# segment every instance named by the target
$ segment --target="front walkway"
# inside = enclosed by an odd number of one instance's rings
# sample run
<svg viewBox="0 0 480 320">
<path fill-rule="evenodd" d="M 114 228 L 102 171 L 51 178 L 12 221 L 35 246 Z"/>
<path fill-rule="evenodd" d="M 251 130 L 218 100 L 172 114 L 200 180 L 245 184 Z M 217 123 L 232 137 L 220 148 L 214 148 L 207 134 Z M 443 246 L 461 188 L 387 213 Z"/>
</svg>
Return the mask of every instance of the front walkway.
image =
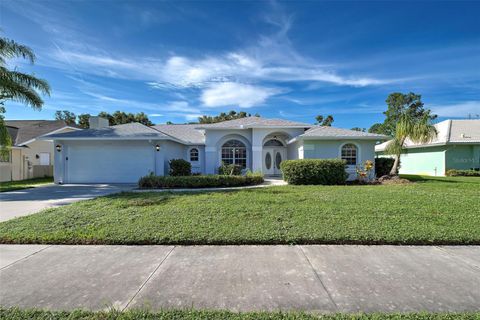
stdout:
<svg viewBox="0 0 480 320">
<path fill-rule="evenodd" d="M 0 304 L 6 307 L 13 306 L 55 309 L 107 309 L 113 307 L 120 309 L 146 307 L 155 310 L 162 308 L 192 308 L 227 309 L 236 311 L 259 310 L 300 310 L 318 312 L 356 312 L 467 311 L 480 310 L 480 246 L 447 247 L 427 246 L 414 247 L 402 246 L 146 246 L 58 246 L 36 245 L 0 245 Z"/>
<path fill-rule="evenodd" d="M 79 201 L 93 198 L 123 191 L 128 191 L 136 187 L 136 185 L 122 184 L 91 184 L 61 185 L 49 184 L 44 186 L 40 186 L 33 188 L 0 193 L 0 222 L 18 217 L 32 214 L 46 208 L 64 205 Z"/>
</svg>

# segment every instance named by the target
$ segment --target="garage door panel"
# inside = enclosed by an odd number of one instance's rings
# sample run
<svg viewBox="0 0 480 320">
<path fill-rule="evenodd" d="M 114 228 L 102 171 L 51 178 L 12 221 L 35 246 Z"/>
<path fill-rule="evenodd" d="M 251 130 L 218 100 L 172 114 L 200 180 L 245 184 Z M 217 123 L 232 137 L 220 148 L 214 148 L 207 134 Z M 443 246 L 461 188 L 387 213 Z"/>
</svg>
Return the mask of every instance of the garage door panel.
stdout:
<svg viewBox="0 0 480 320">
<path fill-rule="evenodd" d="M 151 146 L 129 144 L 128 147 L 124 145 L 117 145 L 102 144 L 98 145 L 78 145 L 70 146 L 68 151 L 67 172 L 67 183 L 130 183 L 137 182 L 140 177 L 146 175 L 150 172 L 154 172 L 154 154 Z"/>
</svg>

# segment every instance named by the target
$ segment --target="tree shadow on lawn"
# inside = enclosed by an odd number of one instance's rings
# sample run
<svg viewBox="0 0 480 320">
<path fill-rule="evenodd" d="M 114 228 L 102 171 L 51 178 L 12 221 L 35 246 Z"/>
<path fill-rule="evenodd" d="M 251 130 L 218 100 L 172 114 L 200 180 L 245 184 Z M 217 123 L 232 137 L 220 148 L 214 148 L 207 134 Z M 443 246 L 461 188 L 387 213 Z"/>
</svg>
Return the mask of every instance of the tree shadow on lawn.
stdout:
<svg viewBox="0 0 480 320">
<path fill-rule="evenodd" d="M 426 183 L 432 182 L 453 183 L 463 183 L 480 184 L 480 179 L 477 180 L 473 179 L 467 179 L 472 177 L 436 177 L 432 176 L 412 175 L 401 175 L 401 177 L 411 181 L 413 182 Z"/>
</svg>

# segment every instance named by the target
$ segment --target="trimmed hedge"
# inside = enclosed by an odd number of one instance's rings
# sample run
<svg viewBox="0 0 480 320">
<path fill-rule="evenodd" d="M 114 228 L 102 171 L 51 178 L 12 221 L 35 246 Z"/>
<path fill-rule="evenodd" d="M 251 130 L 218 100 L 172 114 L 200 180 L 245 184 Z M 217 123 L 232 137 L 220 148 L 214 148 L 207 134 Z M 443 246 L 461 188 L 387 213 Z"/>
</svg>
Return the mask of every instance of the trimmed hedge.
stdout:
<svg viewBox="0 0 480 320">
<path fill-rule="evenodd" d="M 446 175 L 449 176 L 471 176 L 480 177 L 480 171 L 474 170 L 463 170 L 451 169 L 446 171 Z"/>
<path fill-rule="evenodd" d="M 394 163 L 395 159 L 393 158 L 376 158 L 375 161 L 375 173 L 377 177 L 381 177 L 385 175 L 389 175 Z"/>
<path fill-rule="evenodd" d="M 190 176 L 191 174 L 191 163 L 183 159 L 173 159 L 169 161 L 169 168 L 170 166 L 169 175 L 172 176 Z"/>
<path fill-rule="evenodd" d="M 181 188 L 203 188 L 226 187 L 231 187 L 255 185 L 260 184 L 264 182 L 263 176 L 259 174 L 251 174 L 244 176 L 209 175 L 191 176 L 157 176 L 151 175 L 140 178 L 138 184 L 140 189 L 158 189 Z"/>
<path fill-rule="evenodd" d="M 287 160 L 282 162 L 280 166 L 283 173 L 284 180 L 293 185 L 328 185 L 345 184 L 348 175 L 345 170 L 346 166 L 345 161 L 338 159 L 303 159 L 299 160 Z"/>
</svg>

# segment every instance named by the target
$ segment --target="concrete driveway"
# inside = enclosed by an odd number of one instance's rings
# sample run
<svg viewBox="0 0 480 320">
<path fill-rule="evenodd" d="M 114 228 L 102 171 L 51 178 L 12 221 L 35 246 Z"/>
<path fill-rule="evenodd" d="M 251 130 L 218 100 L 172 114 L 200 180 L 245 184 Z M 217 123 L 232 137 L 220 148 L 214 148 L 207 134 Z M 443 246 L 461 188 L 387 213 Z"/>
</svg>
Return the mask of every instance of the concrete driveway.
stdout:
<svg viewBox="0 0 480 320">
<path fill-rule="evenodd" d="M 70 204 L 77 201 L 84 200 L 124 191 L 129 191 L 137 186 L 133 184 L 104 184 L 60 185 L 48 184 L 50 185 L 41 186 L 33 188 L 0 193 L 0 222 L 18 217 L 32 214 L 46 208 Z"/>
</svg>

